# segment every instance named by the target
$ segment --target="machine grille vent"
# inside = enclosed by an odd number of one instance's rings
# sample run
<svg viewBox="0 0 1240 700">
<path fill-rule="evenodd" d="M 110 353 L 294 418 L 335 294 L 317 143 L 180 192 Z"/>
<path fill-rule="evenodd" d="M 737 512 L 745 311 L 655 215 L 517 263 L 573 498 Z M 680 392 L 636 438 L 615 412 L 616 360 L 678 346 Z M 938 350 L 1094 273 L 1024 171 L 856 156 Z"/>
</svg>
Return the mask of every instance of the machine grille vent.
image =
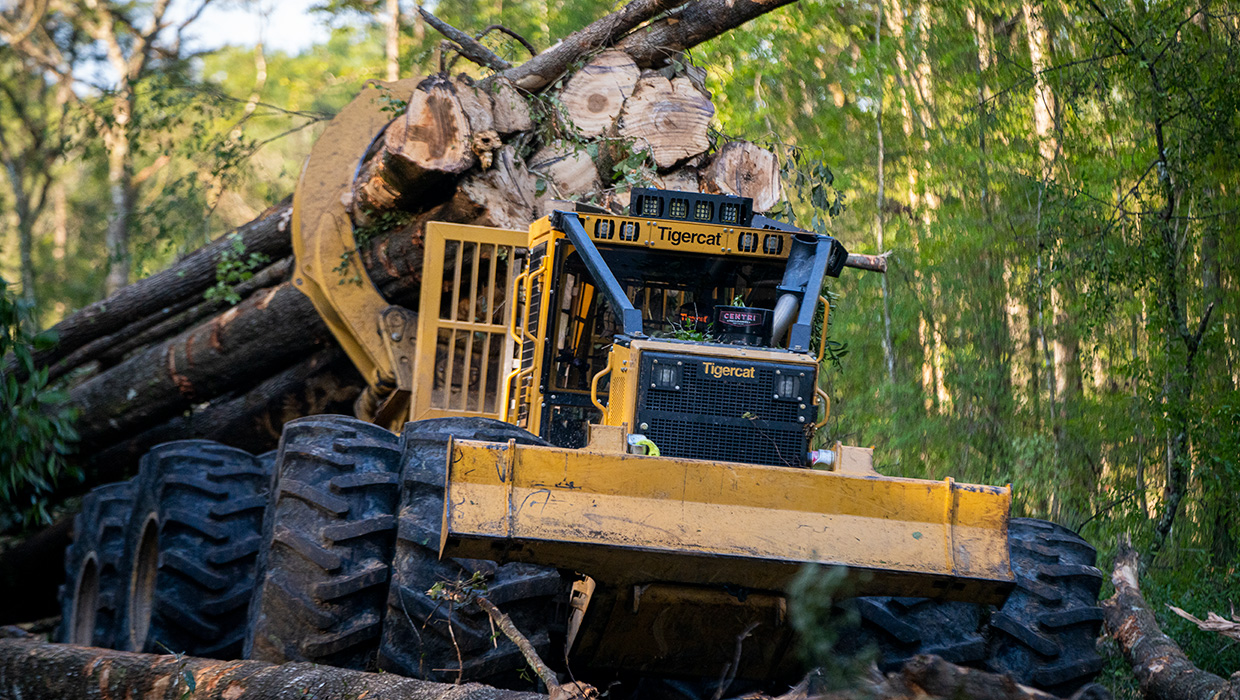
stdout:
<svg viewBox="0 0 1240 700">
<path fill-rule="evenodd" d="M 802 367 L 759 363 L 745 365 L 754 368 L 752 377 L 714 377 L 704 366 L 712 358 L 644 352 L 639 375 L 640 383 L 635 431 L 647 434 L 665 456 L 781 466 L 804 467 L 804 453 L 807 448 L 805 426 L 814 422 L 815 409 L 811 402 L 813 375 Z M 803 401 L 788 401 L 773 398 L 776 370 L 801 374 Z M 675 364 L 677 383 L 670 387 L 655 386 L 654 368 L 663 363 Z"/>
</svg>

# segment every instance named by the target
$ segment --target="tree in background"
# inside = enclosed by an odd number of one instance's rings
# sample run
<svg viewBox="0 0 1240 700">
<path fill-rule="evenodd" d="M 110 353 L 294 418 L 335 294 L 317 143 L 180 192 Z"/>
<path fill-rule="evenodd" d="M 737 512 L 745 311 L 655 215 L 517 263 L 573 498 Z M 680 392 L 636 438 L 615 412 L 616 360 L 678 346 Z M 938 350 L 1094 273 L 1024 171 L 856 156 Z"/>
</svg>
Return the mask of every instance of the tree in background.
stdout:
<svg viewBox="0 0 1240 700">
<path fill-rule="evenodd" d="M 57 0 L 40 13 L 33 6 L 29 14 L 42 16 L 25 35 L 13 35 L 10 46 L 70 89 L 63 91 L 104 146 L 110 207 L 105 238 L 108 261 L 105 292 L 110 293 L 129 283 L 132 257 L 130 245 L 137 189 L 152 172 L 136 170 L 145 130 L 159 128 L 158 122 L 167 117 L 147 108 L 145 90 L 156 76 L 165 81 L 184 74 L 183 40 L 187 30 L 199 17 L 211 0 L 197 0 L 183 12 L 185 20 L 171 22 L 171 0 L 157 0 L 150 6 L 115 3 L 104 0 Z M 84 53 L 101 46 L 103 68 L 85 76 Z M 158 157 L 150 167 L 162 167 Z M 29 5 L 42 0 L 26 0 Z"/>
<path fill-rule="evenodd" d="M 47 81 L 32 60 L 5 48 L 0 49 L 0 147 L 0 157 L 12 196 L 17 223 L 22 299 L 33 308 L 36 301 L 35 265 L 33 257 L 35 225 L 49 204 L 57 164 L 67 147 L 66 92 L 70 87 Z"/>
</svg>

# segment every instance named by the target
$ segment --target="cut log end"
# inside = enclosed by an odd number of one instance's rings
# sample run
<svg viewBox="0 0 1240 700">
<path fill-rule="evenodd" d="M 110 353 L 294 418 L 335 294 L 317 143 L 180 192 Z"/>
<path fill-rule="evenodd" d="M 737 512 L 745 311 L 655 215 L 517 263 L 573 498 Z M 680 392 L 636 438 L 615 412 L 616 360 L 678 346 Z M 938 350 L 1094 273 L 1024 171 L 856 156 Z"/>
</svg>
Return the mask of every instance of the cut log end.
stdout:
<svg viewBox="0 0 1240 700">
<path fill-rule="evenodd" d="M 744 141 L 732 141 L 721 148 L 703 174 L 704 187 L 708 192 L 728 194 L 753 198 L 755 212 L 770 211 L 782 198 L 782 190 L 778 160 L 774 154 L 752 143 Z"/>
<path fill-rule="evenodd" d="M 625 102 L 633 92 L 640 77 L 640 71 L 631 57 L 621 51 L 609 50 L 601 53 L 572 77 L 561 94 L 560 98 L 569 119 L 584 137 L 591 138 L 598 137 L 611 129 Z"/>
<path fill-rule="evenodd" d="M 709 147 L 708 129 L 716 111 L 711 101 L 695 87 L 689 78 L 682 76 L 669 80 L 659 73 L 649 72 L 638 81 L 631 97 L 625 102 L 620 118 L 619 134 L 634 141 L 634 148 L 649 149 L 657 168 L 668 169 L 706 151 Z"/>
</svg>

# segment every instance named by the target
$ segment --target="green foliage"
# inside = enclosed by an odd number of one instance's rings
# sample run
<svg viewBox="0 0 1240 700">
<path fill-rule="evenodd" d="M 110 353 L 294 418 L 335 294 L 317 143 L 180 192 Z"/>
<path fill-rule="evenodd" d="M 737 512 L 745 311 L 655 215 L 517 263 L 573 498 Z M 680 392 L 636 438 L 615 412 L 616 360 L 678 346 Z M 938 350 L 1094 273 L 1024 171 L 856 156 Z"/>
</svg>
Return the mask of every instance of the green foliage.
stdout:
<svg viewBox="0 0 1240 700">
<path fill-rule="evenodd" d="M 399 210 L 388 210 L 381 212 L 367 212 L 368 224 L 354 228 L 353 233 L 355 248 L 343 252 L 340 257 L 340 262 L 332 269 L 338 276 L 338 284 L 352 284 L 360 286 L 364 282 L 361 271 L 352 264 L 360 248 L 365 246 L 375 235 L 396 229 L 412 221 L 413 217 L 411 213 Z"/>
<path fill-rule="evenodd" d="M 32 312 L 27 303 L 16 300 L 5 281 L 0 277 L 0 370 L 0 506 L 9 513 L 28 524 L 51 522 L 44 497 L 65 477 L 79 477 L 80 473 L 66 462 L 78 437 L 73 425 L 75 411 L 63 405 L 67 397 L 65 393 L 48 386 L 48 369 L 35 367 L 32 352 L 54 346 L 55 336 L 49 331 L 34 333 Z"/>
<path fill-rule="evenodd" d="M 230 243 L 223 251 L 217 264 L 216 275 L 216 284 L 203 293 L 206 301 L 222 301 L 233 306 L 241 300 L 234 286 L 253 278 L 253 273 L 269 262 L 269 257 L 260 253 L 247 253 L 244 241 L 239 233 L 229 234 Z"/>
<path fill-rule="evenodd" d="M 817 669 L 825 685 L 829 688 L 852 687 L 874 657 L 871 652 L 849 657 L 834 652 L 842 634 L 861 622 L 856 610 L 848 606 L 837 606 L 853 596 L 846 567 L 827 568 L 814 565 L 803 567 L 789 586 L 789 619 L 801 642 L 800 653 L 807 666 Z"/>
<path fill-rule="evenodd" d="M 408 107 L 409 101 L 395 96 L 387 87 L 381 87 L 378 99 L 381 106 L 381 111 L 390 115 L 394 119 L 404 114 Z"/>
<path fill-rule="evenodd" d="M 649 187 L 653 182 L 656 172 L 649 149 L 641 148 L 641 144 L 626 140 L 619 140 L 615 146 L 618 155 L 614 159 L 614 163 L 612 167 L 612 181 L 615 186 L 626 188 Z"/>
<path fill-rule="evenodd" d="M 797 223 L 797 209 L 809 212 L 808 229 L 820 233 L 827 233 L 829 218 L 839 216 L 844 210 L 844 195 L 833 187 L 835 176 L 822 155 L 810 155 L 802 147 L 776 142 L 765 145 L 779 157 L 783 187 L 785 198 L 769 213 L 773 218 L 787 220 L 791 225 L 806 225 Z"/>
<path fill-rule="evenodd" d="M 670 317 L 665 320 L 670 330 L 664 331 L 656 331 L 652 333 L 652 337 L 659 338 L 668 338 L 680 340 L 699 342 L 711 342 L 716 339 L 709 332 L 709 327 L 704 331 L 694 326 L 682 323 L 676 319 Z"/>
</svg>

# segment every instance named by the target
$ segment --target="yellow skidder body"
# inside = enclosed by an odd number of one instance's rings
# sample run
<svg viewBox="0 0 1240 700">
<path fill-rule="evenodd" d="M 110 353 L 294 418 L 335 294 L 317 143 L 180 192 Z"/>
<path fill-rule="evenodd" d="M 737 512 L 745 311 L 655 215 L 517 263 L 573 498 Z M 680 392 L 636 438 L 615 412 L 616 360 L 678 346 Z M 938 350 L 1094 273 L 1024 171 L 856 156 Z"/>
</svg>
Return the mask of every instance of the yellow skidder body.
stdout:
<svg viewBox="0 0 1240 700">
<path fill-rule="evenodd" d="M 792 576 L 806 564 L 849 567 L 851 593 L 1001 602 L 1014 585 L 1007 546 L 1010 489 L 881 476 L 872 469 L 869 450 L 839 445 L 811 450 L 815 430 L 826 422 L 830 406 L 817 378 L 826 351 L 827 303 L 820 295 L 825 276 L 838 276 L 849 255 L 838 242 L 755 216 L 746 198 L 634 189 L 630 217 L 595 211 L 558 211 L 520 231 L 436 223 L 427 226 L 418 313 L 387 303 L 364 274 L 343 199 L 352 181 L 350 162 L 384 120 L 374 99 L 358 99 L 330 125 L 315 147 L 294 198 L 295 284 L 308 295 L 369 384 L 358 415 L 394 429 L 406 420 L 453 416 L 502 418 L 540 436 L 555 447 L 456 441 L 449 451 L 440 555 L 543 563 L 582 575 L 573 591 L 567 641 L 571 655 L 592 666 L 715 675 L 753 621 L 764 621 L 734 673 L 759 677 L 775 674 L 790 641 L 784 592 Z"/>
</svg>

